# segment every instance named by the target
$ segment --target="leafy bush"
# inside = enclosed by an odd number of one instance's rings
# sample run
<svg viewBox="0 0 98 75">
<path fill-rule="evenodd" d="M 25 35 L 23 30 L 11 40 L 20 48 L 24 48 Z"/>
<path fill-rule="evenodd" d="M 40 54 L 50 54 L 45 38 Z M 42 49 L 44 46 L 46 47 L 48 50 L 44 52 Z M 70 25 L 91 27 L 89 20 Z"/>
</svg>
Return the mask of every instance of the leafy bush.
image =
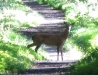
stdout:
<svg viewBox="0 0 98 75">
<path fill-rule="evenodd" d="M 71 75 L 97 75 L 98 74 L 97 69 L 98 71 L 97 65 L 98 67 L 97 62 L 98 64 L 98 42 L 97 44 L 98 38 L 98 33 L 97 35 L 98 29 L 97 31 L 98 27 L 97 26 L 93 27 L 95 26 L 87 28 L 81 27 L 83 28 L 78 28 L 78 30 L 74 30 L 73 33 L 73 40 L 74 44 L 76 44 L 77 45 L 79 50 L 84 53 L 84 57 L 78 62 L 76 63 L 78 64 L 76 64 L 70 68 L 70 71 Z"/>
<path fill-rule="evenodd" d="M 82 59 L 77 62 L 78 63 L 74 65 L 74 66 L 70 68 L 70 75 L 98 75 L 98 66 L 97 68 L 98 64 L 97 65 L 98 61 L 98 42 L 97 44 L 98 40 L 98 13 L 97 15 L 98 11 L 98 1 L 96 0 L 97 1 L 87 0 L 55 0 L 57 1 L 53 0 L 44 0 L 44 4 L 45 3 L 46 3 L 51 6 L 57 9 L 63 9 L 61 10 L 65 11 L 65 19 L 70 23 L 75 22 L 75 26 L 72 29 L 71 34 L 69 35 L 72 37 L 67 40 L 67 47 L 68 45 L 69 44 L 75 46 L 82 52 L 83 52 L 84 55 Z M 39 0 L 42 1 L 43 1 L 43 0 Z"/>
<path fill-rule="evenodd" d="M 98 64 L 97 65 L 98 61 L 98 47 L 97 47 L 93 49 L 92 48 L 92 52 L 88 52 L 90 53 L 83 58 L 76 64 L 70 68 L 70 75 L 97 75 L 98 73 L 98 66 L 97 68 Z"/>
<path fill-rule="evenodd" d="M 24 5 L 23 4 L 21 1 L 22 0 L 3 0 L 1 1 L 0 2 L 0 29 L 1 33 L 0 31 L 0 74 L 5 74 L 5 73 L 9 74 L 12 73 L 16 73 L 20 71 L 22 71 L 28 68 L 31 68 L 32 67 L 34 63 L 33 62 L 38 59 L 39 60 L 43 60 L 44 58 L 44 57 L 36 53 L 31 49 L 27 49 L 26 46 L 29 40 L 28 41 L 26 37 L 21 35 L 18 31 L 19 29 L 23 27 L 24 28 L 31 27 L 29 26 L 34 26 L 38 25 L 38 21 L 39 22 L 37 18 L 42 19 L 43 19 L 41 15 L 40 15 L 36 12 L 35 11 L 31 11 L 31 9 Z M 31 16 L 33 17 L 31 20 Z"/>
<path fill-rule="evenodd" d="M 13 72 L 11 73 L 21 71 L 26 69 L 32 67 L 33 63 L 34 60 L 37 59 L 42 60 L 43 58 L 43 57 L 35 53 L 36 52 L 30 49 L 28 49 L 24 46 L 15 45 L 10 43 L 5 43 L 1 41 L 0 42 L 0 73 L 7 71 L 8 72 Z"/>
<path fill-rule="evenodd" d="M 98 28 L 96 25 L 95 27 L 91 27 L 87 28 L 81 27 L 79 29 L 79 26 L 77 30 L 74 30 L 75 26 L 73 29 L 73 37 L 72 35 L 73 39 L 72 37 L 74 43 L 78 46 L 78 49 L 79 47 L 81 51 L 87 53 L 86 52 L 90 50 L 92 50 L 90 49 L 97 46 L 97 39 L 98 41 L 97 37 L 98 35 L 97 34 L 98 30 L 96 29 Z M 82 51 L 82 50 L 83 50 L 84 51 Z"/>
</svg>

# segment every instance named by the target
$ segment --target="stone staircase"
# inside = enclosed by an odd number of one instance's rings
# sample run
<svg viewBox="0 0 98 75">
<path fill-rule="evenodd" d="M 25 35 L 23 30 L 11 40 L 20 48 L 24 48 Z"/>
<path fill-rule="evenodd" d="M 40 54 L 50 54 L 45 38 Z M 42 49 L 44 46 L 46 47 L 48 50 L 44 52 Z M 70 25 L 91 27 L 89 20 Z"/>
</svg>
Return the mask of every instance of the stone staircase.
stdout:
<svg viewBox="0 0 98 75">
<path fill-rule="evenodd" d="M 30 69 L 23 71 L 25 72 L 20 72 L 21 75 L 69 75 L 70 73 L 69 74 L 68 69 L 71 65 L 75 64 L 76 61 L 35 61 L 35 66 L 34 66 Z"/>
<path fill-rule="evenodd" d="M 39 4 L 36 2 L 30 2 L 25 0 L 24 3 L 24 4 L 28 6 L 32 9 L 43 15 L 45 19 L 40 25 L 41 26 L 35 27 L 31 27 L 26 29 L 22 29 L 19 31 L 25 35 L 27 35 L 30 40 L 31 38 L 33 33 L 39 33 L 39 32 L 43 33 L 47 33 L 51 34 L 52 33 L 59 34 L 63 32 L 64 27 L 62 26 L 64 21 L 64 13 L 62 11 L 53 9 L 47 6 L 48 5 Z M 59 61 L 55 61 L 57 60 L 57 53 L 56 48 L 52 47 L 51 48 L 47 46 L 42 47 L 44 48 L 47 53 L 48 57 L 47 58 L 48 60 L 41 61 L 37 61 L 33 62 L 36 64 L 31 68 L 30 69 L 23 71 L 25 72 L 20 72 L 19 75 L 69 75 L 70 73 L 68 72 L 68 68 L 72 65 L 76 63 L 76 61 L 67 54 L 64 51 L 64 61 L 61 61 L 61 58 Z"/>
</svg>

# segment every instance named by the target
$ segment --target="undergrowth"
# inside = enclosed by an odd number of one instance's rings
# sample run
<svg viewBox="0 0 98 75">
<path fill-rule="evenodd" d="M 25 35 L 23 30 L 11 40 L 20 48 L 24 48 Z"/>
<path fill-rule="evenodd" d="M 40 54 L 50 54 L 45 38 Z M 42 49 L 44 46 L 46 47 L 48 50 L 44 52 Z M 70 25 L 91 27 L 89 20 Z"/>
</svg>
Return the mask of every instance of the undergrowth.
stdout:
<svg viewBox="0 0 98 75">
<path fill-rule="evenodd" d="M 70 68 L 70 75 L 98 75 L 98 67 L 97 69 L 98 63 L 97 65 L 98 61 L 98 13 L 97 15 L 98 11 L 98 1 L 96 0 L 95 1 L 89 0 L 55 0 L 57 1 L 53 0 L 35 0 L 38 1 L 40 3 L 44 3 L 50 6 L 50 7 L 54 7 L 55 9 L 59 9 L 63 11 L 64 13 L 65 11 L 65 20 L 70 23 L 76 22 L 75 23 L 75 24 L 72 28 L 69 39 L 67 40 L 65 45 L 66 45 L 67 49 L 69 45 L 69 49 L 72 48 L 70 49 L 76 48 L 77 50 L 82 52 L 83 53 L 82 57 L 74 66 Z M 73 53 L 74 54 L 78 57 L 77 54 Z"/>
<path fill-rule="evenodd" d="M 27 49 L 25 46 L 21 46 L 10 43 L 6 42 L 8 43 L 5 43 L 1 41 L 0 42 L 0 73 L 5 73 L 6 72 L 11 73 L 9 72 L 13 73 L 25 70 L 25 69 L 30 68 L 32 67 L 34 63 L 33 64 L 34 60 L 39 59 L 37 60 L 42 60 L 43 58 L 43 57 L 35 53 L 36 52 L 31 49 Z"/>
<path fill-rule="evenodd" d="M 39 25 L 39 20 L 40 19 L 43 19 L 43 17 L 37 13 L 37 12 L 30 9 L 30 8 L 23 4 L 21 0 L 1 0 L 0 3 L 0 74 L 4 74 L 17 73 L 20 71 L 22 71 L 26 69 L 31 68 L 33 65 L 35 60 L 43 60 L 44 58 L 43 56 L 39 54 L 34 52 L 35 51 L 31 49 L 27 49 L 26 46 L 27 45 L 29 41 L 26 37 L 27 36 L 20 35 L 22 34 L 18 32 L 20 28 L 24 28 L 24 29 L 32 26 L 33 27 Z M 38 19 L 36 18 L 40 18 Z"/>
</svg>

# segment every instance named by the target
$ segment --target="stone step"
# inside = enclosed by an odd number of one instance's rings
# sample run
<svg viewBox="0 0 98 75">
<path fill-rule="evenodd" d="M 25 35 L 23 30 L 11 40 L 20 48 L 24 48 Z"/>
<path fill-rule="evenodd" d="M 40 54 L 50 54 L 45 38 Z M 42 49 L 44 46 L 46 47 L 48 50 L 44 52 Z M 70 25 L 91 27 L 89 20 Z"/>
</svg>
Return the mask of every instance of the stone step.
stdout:
<svg viewBox="0 0 98 75">
<path fill-rule="evenodd" d="M 70 67 L 44 67 L 40 68 L 34 68 L 23 71 L 20 72 L 20 74 L 33 74 L 46 73 L 50 73 L 63 72 L 68 72 L 68 68 Z"/>
<path fill-rule="evenodd" d="M 77 61 L 75 60 L 62 61 L 52 61 L 44 60 L 42 61 L 36 61 L 33 63 L 40 64 L 64 64 L 75 63 Z"/>
<path fill-rule="evenodd" d="M 20 72 L 20 74 L 41 74 L 39 73 L 43 74 L 50 73 L 54 73 L 58 72 L 59 73 L 63 73 L 63 74 L 68 72 L 68 68 L 72 65 L 76 63 L 76 61 L 35 61 L 35 66 L 34 66 L 30 69 Z"/>
<path fill-rule="evenodd" d="M 76 63 L 76 61 L 35 61 L 35 65 L 37 65 L 34 67 L 44 67 L 42 66 L 47 67 L 64 67 L 72 65 Z"/>
</svg>

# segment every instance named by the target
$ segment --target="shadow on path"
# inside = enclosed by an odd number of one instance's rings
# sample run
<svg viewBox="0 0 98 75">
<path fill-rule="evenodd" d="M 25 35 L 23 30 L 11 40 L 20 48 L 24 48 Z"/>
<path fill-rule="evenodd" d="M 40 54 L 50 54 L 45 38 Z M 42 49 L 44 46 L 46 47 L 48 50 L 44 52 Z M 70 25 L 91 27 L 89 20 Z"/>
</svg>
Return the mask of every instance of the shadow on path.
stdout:
<svg viewBox="0 0 98 75">
<path fill-rule="evenodd" d="M 64 27 L 64 23 L 63 25 L 64 21 L 64 13 L 62 11 L 53 9 L 52 8 L 48 6 L 43 4 L 38 4 L 37 2 L 33 2 L 25 1 L 23 3 L 32 9 L 36 11 L 40 14 L 42 14 L 45 19 L 45 21 L 41 24 L 40 25 L 40 26 L 33 28 L 29 28 L 25 30 L 21 30 L 22 33 L 26 35 L 30 38 L 31 38 L 33 33 L 37 33 L 40 32 L 50 34 L 48 33 L 52 34 L 50 33 L 59 34 L 63 33 L 63 32 L 65 28 Z M 51 60 L 57 60 L 57 52 L 56 48 L 48 46 L 44 46 L 44 48 L 48 53 L 48 59 Z M 68 58 L 68 55 L 67 57 L 65 52 L 64 54 L 64 60 L 68 60 L 65 58 Z"/>
<path fill-rule="evenodd" d="M 45 19 L 53 19 L 64 20 L 64 13 L 62 11 L 53 9 L 52 8 L 48 6 L 43 4 L 39 4 L 36 2 L 27 2 L 27 1 L 23 3 L 32 9 L 43 15 Z"/>
</svg>

